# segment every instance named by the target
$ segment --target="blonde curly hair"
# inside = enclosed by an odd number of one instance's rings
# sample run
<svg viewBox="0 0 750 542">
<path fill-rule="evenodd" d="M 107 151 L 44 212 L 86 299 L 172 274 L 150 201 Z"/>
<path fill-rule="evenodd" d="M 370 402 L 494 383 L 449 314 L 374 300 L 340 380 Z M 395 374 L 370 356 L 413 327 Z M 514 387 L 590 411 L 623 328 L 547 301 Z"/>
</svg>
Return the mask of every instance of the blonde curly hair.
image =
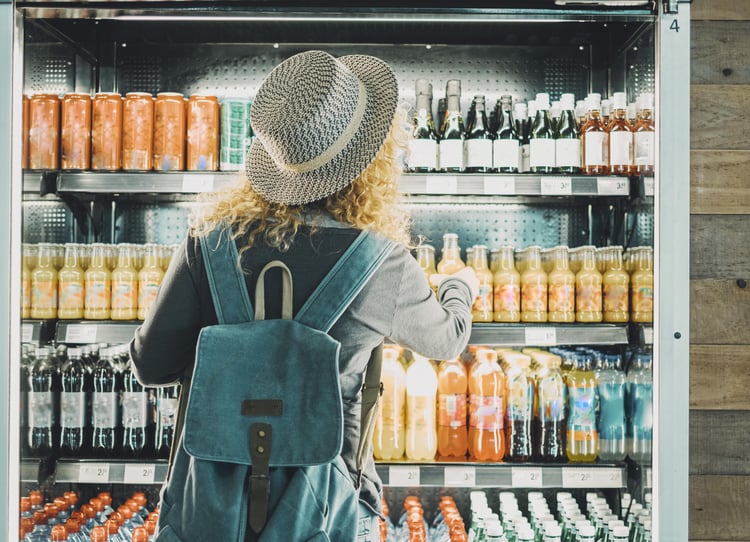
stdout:
<svg viewBox="0 0 750 542">
<path fill-rule="evenodd" d="M 220 226 L 231 225 L 234 239 L 247 235 L 247 244 L 240 248 L 240 254 L 252 247 L 259 235 L 267 245 L 285 252 L 289 249 L 300 227 L 304 222 L 304 215 L 311 211 L 325 209 L 337 221 L 351 225 L 358 229 L 376 232 L 396 242 L 406 245 L 410 245 L 410 217 L 400 204 L 400 195 L 397 188 L 397 180 L 402 171 L 402 160 L 408 149 L 408 125 L 405 108 L 398 107 L 389 134 L 372 162 L 352 183 L 327 198 L 309 204 L 297 206 L 268 202 L 243 178 L 221 190 L 202 195 L 199 200 L 202 204 L 194 212 L 191 218 L 190 234 L 197 237 L 204 236 Z"/>
</svg>

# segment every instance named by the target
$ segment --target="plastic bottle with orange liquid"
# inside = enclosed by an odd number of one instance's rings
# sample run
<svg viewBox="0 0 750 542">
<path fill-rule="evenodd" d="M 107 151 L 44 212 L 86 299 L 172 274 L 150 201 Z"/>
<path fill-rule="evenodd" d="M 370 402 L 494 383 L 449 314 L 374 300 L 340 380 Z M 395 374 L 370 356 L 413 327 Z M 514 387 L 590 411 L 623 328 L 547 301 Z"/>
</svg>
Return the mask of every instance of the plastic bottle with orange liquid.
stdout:
<svg viewBox="0 0 750 542">
<path fill-rule="evenodd" d="M 469 263 L 471 267 L 475 270 L 477 279 L 479 280 L 479 295 L 475 298 L 472 310 L 472 322 L 493 322 L 493 276 L 488 267 L 487 258 L 487 247 L 483 245 L 474 245 L 472 252 L 472 259 Z"/>
<path fill-rule="evenodd" d="M 463 363 L 457 359 L 447 360 L 440 364 L 438 375 L 438 459 L 448 461 L 452 460 L 461 461 L 465 460 L 468 448 L 467 417 L 467 403 L 468 381 L 467 372 Z"/>
<path fill-rule="evenodd" d="M 520 274 L 515 267 L 513 247 L 503 246 L 498 249 L 497 268 L 493 277 L 494 301 L 493 299 L 494 321 L 499 322 L 519 322 L 521 317 L 520 306 L 521 282 Z"/>
<path fill-rule="evenodd" d="M 477 360 L 470 369 L 469 380 L 470 423 L 469 432 L 469 449 L 470 459 L 474 461 L 500 462 L 505 454 L 506 446 L 503 428 L 506 391 L 505 378 L 501 368 L 498 364 L 498 356 L 496 351 L 488 349 L 477 350 Z"/>
<path fill-rule="evenodd" d="M 372 440 L 374 457 L 381 460 L 391 460 L 403 458 L 406 438 L 405 429 L 406 377 L 405 371 L 398 357 L 398 349 L 386 347 L 383 351 L 381 378 L 383 389 L 381 397 Z"/>
<path fill-rule="evenodd" d="M 427 358 L 415 353 L 414 360 L 406 371 L 406 457 L 412 460 L 429 460 L 434 459 L 437 449 L 436 408 L 438 381 L 437 375 L 433 366 Z"/>
<path fill-rule="evenodd" d="M 532 246 L 527 248 L 524 269 L 521 275 L 521 321 L 526 322 L 546 322 L 548 315 L 547 295 L 548 293 L 548 278 L 542 267 L 541 260 L 541 247 L 537 246 Z"/>
</svg>

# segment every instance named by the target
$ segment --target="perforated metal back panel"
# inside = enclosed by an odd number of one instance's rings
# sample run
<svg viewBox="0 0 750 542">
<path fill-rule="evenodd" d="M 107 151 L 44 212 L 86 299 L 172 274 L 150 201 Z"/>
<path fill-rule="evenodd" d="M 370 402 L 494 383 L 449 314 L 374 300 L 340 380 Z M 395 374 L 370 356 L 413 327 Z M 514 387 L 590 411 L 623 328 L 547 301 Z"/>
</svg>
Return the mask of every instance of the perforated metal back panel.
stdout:
<svg viewBox="0 0 750 542">
<path fill-rule="evenodd" d="M 23 242 L 30 243 L 38 243 L 42 242 L 61 243 L 72 241 L 75 229 L 75 223 L 72 214 L 63 202 L 55 201 L 25 201 L 22 207 L 23 231 Z"/>
<path fill-rule="evenodd" d="M 24 58 L 24 92 L 28 94 L 44 92 L 57 93 L 63 93 L 75 90 L 76 62 L 75 55 L 71 50 L 60 45 L 50 45 L 30 44 Z"/>
<path fill-rule="evenodd" d="M 174 244 L 180 242 L 185 238 L 190 210 L 194 203 L 158 203 L 150 204 L 130 202 L 123 202 L 117 204 L 117 214 L 115 222 L 115 238 L 113 242 Z"/>
<path fill-rule="evenodd" d="M 633 219 L 634 223 L 633 235 L 629 246 L 653 246 L 655 229 L 654 219 L 654 208 L 653 204 L 641 204 Z"/>
</svg>

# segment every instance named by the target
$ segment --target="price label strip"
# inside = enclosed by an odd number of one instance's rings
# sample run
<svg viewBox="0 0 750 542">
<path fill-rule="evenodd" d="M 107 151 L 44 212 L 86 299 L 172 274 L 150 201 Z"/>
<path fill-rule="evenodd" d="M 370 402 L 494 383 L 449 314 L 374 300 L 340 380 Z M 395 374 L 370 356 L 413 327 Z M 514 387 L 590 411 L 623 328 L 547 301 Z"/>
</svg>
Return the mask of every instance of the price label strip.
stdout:
<svg viewBox="0 0 750 542">
<path fill-rule="evenodd" d="M 562 483 L 564 488 L 618 488 L 622 487 L 622 471 L 617 468 L 578 468 L 562 467 Z"/>
<path fill-rule="evenodd" d="M 541 195 L 558 196 L 572 195 L 572 182 L 570 177 L 559 177 L 555 176 L 551 177 L 543 177 L 541 179 Z"/>
<path fill-rule="evenodd" d="M 124 472 L 124 483 L 129 484 L 152 484 L 155 480 L 155 472 L 156 468 L 154 464 L 126 464 Z"/>
<path fill-rule="evenodd" d="M 457 467 L 445 467 L 444 472 L 444 482 L 446 487 L 476 487 L 476 469 L 473 467 Z"/>
<path fill-rule="evenodd" d="M 553 346 L 557 344 L 556 333 L 556 329 L 549 327 L 528 327 L 524 329 L 525 337 L 525 344 L 531 346 Z"/>
<path fill-rule="evenodd" d="M 513 467 L 511 471 L 512 483 L 512 488 L 539 488 L 543 487 L 543 478 L 542 468 L 524 467 Z"/>
<path fill-rule="evenodd" d="M 33 324 L 22 324 L 21 329 L 21 343 L 28 343 L 32 342 L 33 338 Z"/>
<path fill-rule="evenodd" d="M 78 479 L 80 483 L 108 483 L 109 481 L 110 465 L 106 463 L 86 463 L 80 465 Z"/>
<path fill-rule="evenodd" d="M 389 483 L 388 485 L 396 487 L 415 487 L 420 485 L 420 470 L 419 466 L 389 466 Z"/>
<path fill-rule="evenodd" d="M 495 176 L 483 177 L 484 193 L 486 195 L 515 195 L 516 189 L 515 177 Z"/>
<path fill-rule="evenodd" d="M 622 195 L 626 196 L 629 195 L 629 185 L 628 180 L 624 178 L 620 179 L 616 178 L 601 178 L 597 178 L 597 191 L 598 195 Z"/>
<path fill-rule="evenodd" d="M 457 194 L 458 190 L 458 177 L 448 175 L 442 176 L 442 175 L 426 176 L 425 194 Z"/>
<path fill-rule="evenodd" d="M 645 196 L 649 197 L 653 197 L 654 196 L 655 190 L 654 178 L 645 178 L 644 181 L 644 190 Z"/>
<path fill-rule="evenodd" d="M 69 324 L 66 329 L 65 341 L 70 343 L 83 344 L 95 343 L 97 335 L 97 324 Z"/>
<path fill-rule="evenodd" d="M 198 193 L 201 192 L 209 192 L 213 190 L 214 186 L 214 175 L 208 174 L 183 174 L 182 191 L 191 193 L 194 192 Z"/>
</svg>

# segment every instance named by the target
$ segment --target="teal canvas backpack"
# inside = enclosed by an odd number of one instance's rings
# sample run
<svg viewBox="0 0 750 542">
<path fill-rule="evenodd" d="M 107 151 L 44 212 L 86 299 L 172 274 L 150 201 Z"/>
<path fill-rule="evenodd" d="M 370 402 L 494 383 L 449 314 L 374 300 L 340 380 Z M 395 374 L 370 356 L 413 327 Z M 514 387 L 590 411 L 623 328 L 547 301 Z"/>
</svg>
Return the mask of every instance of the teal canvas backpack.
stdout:
<svg viewBox="0 0 750 542">
<path fill-rule="evenodd" d="M 373 234 L 362 231 L 292 319 L 292 278 L 289 269 L 280 261 L 269 262 L 258 275 L 254 312 L 238 262 L 237 250 L 228 230 L 216 230 L 200 241 L 218 324 L 201 329 L 193 369 L 186 401 L 181 397 L 182 432 L 175 437 L 169 478 L 162 492 L 157 542 L 332 541 L 348 542 L 355 539 L 359 508 L 356 488 L 340 454 L 343 441 L 343 409 L 338 370 L 340 344 L 327 333 L 393 248 L 393 243 Z M 363 387 L 362 434 L 357 461 L 362 466 L 379 390 L 380 366 L 371 359 Z M 282 319 L 264 320 L 264 275 L 276 267 L 282 274 Z"/>
</svg>

